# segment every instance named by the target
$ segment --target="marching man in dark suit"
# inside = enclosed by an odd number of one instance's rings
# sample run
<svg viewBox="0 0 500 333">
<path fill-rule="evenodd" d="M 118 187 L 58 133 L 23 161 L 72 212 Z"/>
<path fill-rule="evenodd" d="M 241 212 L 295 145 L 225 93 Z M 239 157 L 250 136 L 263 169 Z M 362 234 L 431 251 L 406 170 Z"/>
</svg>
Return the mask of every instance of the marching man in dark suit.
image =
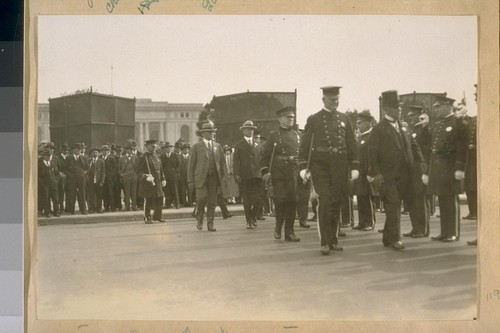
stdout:
<svg viewBox="0 0 500 333">
<path fill-rule="evenodd" d="M 463 187 L 464 173 L 467 154 L 467 129 L 462 120 L 455 117 L 453 113 L 453 105 L 454 99 L 439 96 L 433 106 L 434 110 L 434 114 L 439 121 L 433 126 L 429 168 L 422 177 L 423 184 L 428 184 L 428 192 L 438 196 L 440 215 L 441 231 L 439 235 L 430 238 L 437 241 L 450 242 L 457 241 L 460 236 L 460 210 L 458 194 L 463 193 Z"/>
<path fill-rule="evenodd" d="M 166 222 L 162 218 L 163 196 L 164 196 L 162 188 L 165 187 L 166 183 L 160 160 L 155 152 L 157 148 L 157 140 L 146 140 L 146 151 L 139 158 L 137 167 L 139 188 L 137 195 L 145 199 L 144 208 L 144 220 L 146 224 L 151 224 L 154 222 Z M 155 210 L 151 218 L 151 209 Z"/>
<path fill-rule="evenodd" d="M 224 176 L 225 162 L 224 155 L 221 145 L 214 140 L 216 129 L 213 123 L 209 122 L 203 124 L 200 132 L 204 140 L 192 146 L 188 167 L 188 174 L 187 172 L 189 190 L 191 191 L 196 187 L 196 207 L 197 229 L 202 231 L 205 208 L 205 204 L 207 207 L 207 223 L 208 231 L 216 231 L 214 224 L 215 211 L 218 196 L 222 192 L 221 185 Z"/>
<path fill-rule="evenodd" d="M 89 213 L 95 213 L 93 212 L 101 213 L 102 201 L 102 190 L 105 182 L 106 176 L 105 163 L 103 159 L 99 157 L 100 150 L 97 148 L 92 148 L 89 152 L 90 155 L 89 160 L 89 165 L 87 173 L 88 177 L 89 205 Z"/>
<path fill-rule="evenodd" d="M 66 158 L 65 170 L 67 175 L 67 200 L 68 210 L 71 215 L 74 215 L 76 199 L 78 199 L 79 210 L 83 215 L 87 215 L 86 202 L 86 174 L 88 167 L 87 158 L 81 154 L 82 144 L 76 142 L 72 147 L 72 154 Z"/>
<path fill-rule="evenodd" d="M 301 178 L 305 180 L 312 178 L 312 185 L 319 197 L 318 214 L 318 223 L 321 246 L 321 253 L 325 255 L 329 254 L 330 250 L 339 251 L 344 250 L 338 243 L 338 239 L 340 224 L 340 212 L 343 198 L 349 194 L 349 175 L 353 181 L 359 177 L 359 162 L 355 135 L 348 116 L 338 111 L 339 97 L 339 87 L 322 87 L 324 108 L 307 119 L 304 135 L 299 150 L 299 166 Z"/>
<path fill-rule="evenodd" d="M 375 212 L 375 203 L 372 197 L 379 195 L 373 183 L 368 182 L 369 161 L 368 152 L 368 145 L 374 121 L 373 117 L 367 109 L 358 115 L 357 125 L 360 132 L 358 140 L 358 149 L 360 165 L 360 176 L 356 181 L 355 187 L 356 189 L 358 209 L 358 225 L 352 228 L 356 230 L 369 231 L 374 229 L 376 221 Z"/>
<path fill-rule="evenodd" d="M 179 195 L 178 186 L 180 175 L 180 166 L 181 162 L 178 154 L 172 151 L 174 147 L 170 142 L 166 142 L 162 148 L 162 153 L 160 158 L 162 163 L 163 172 L 166 178 L 166 185 L 164 189 L 165 195 L 165 204 L 166 208 L 170 208 L 173 202 L 176 209 L 180 208 L 179 207 Z"/>
<path fill-rule="evenodd" d="M 300 238 L 295 235 L 294 230 L 295 215 L 299 198 L 299 191 L 298 186 L 303 185 L 299 176 L 298 161 L 298 157 L 300 141 L 300 134 L 296 131 L 292 129 L 294 122 L 295 116 L 293 107 L 286 107 L 275 112 L 279 118 L 280 126 L 278 130 L 271 132 L 264 146 L 261 162 L 261 171 L 263 176 L 264 182 L 272 181 L 273 195 L 275 206 L 276 223 L 274 235 L 274 239 L 281 239 L 283 223 L 285 226 L 285 241 L 299 242 Z"/>
<path fill-rule="evenodd" d="M 259 166 L 260 152 L 260 148 L 253 138 L 253 133 L 256 128 L 252 121 L 248 120 L 239 128 L 243 133 L 244 138 L 235 144 L 235 148 L 233 158 L 233 166 L 235 181 L 239 184 L 241 197 L 242 197 L 246 220 L 246 225 L 247 229 L 252 229 L 257 226 L 257 219 L 262 208 L 262 197 L 264 189 L 262 182 L 262 177 Z"/>
<path fill-rule="evenodd" d="M 400 224 L 401 212 L 401 201 L 405 200 L 412 208 L 414 197 L 414 168 L 418 167 L 425 168 L 425 164 L 418 144 L 412 139 L 409 128 L 400 122 L 400 100 L 396 90 L 391 90 L 382 93 L 382 106 L 385 116 L 378 124 L 373 127 L 369 142 L 369 181 L 373 182 L 377 188 L 384 203 L 386 215 L 382 241 L 384 246 L 389 246 L 397 250 L 401 250 L 405 248 L 401 240 Z"/>
<path fill-rule="evenodd" d="M 41 152 L 42 158 L 38 162 L 38 183 L 40 188 L 39 191 L 41 207 L 40 207 L 45 217 L 50 217 L 51 209 L 51 201 L 53 206 L 53 214 L 56 218 L 60 216 L 59 206 L 58 189 L 59 171 L 56 165 L 51 161 L 57 161 L 57 158 L 51 159 L 52 155 L 49 148 L 44 148 Z"/>
</svg>

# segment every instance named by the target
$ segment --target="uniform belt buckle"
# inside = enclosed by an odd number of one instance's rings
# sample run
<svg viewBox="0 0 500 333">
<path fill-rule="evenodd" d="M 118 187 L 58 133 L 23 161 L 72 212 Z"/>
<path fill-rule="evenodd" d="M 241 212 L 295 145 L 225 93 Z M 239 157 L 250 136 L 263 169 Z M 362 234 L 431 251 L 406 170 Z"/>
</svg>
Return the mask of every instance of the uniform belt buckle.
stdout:
<svg viewBox="0 0 500 333">
<path fill-rule="evenodd" d="M 338 153 L 339 151 L 340 150 L 336 147 L 330 147 L 330 151 L 334 153 Z"/>
</svg>

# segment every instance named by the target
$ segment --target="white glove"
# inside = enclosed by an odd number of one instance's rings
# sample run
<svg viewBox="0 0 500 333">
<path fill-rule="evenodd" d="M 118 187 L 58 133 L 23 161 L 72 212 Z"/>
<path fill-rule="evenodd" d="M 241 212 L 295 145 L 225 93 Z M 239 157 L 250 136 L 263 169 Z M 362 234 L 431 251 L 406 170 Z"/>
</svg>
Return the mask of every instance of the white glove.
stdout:
<svg viewBox="0 0 500 333">
<path fill-rule="evenodd" d="M 301 170 L 299 174 L 301 178 L 305 181 L 308 181 L 306 180 L 310 179 L 311 175 L 310 170 L 306 169 L 302 169 L 304 170 Z"/>
<path fill-rule="evenodd" d="M 166 186 L 166 182 L 164 179 L 161 183 L 163 188 L 164 187 Z"/>
<path fill-rule="evenodd" d="M 465 174 L 464 171 L 457 170 L 454 175 L 456 180 L 462 180 L 465 178 Z"/>
<path fill-rule="evenodd" d="M 359 177 L 359 171 L 357 170 L 351 170 L 351 179 L 354 180 L 358 179 Z"/>
<path fill-rule="evenodd" d="M 424 185 L 428 185 L 429 180 L 429 176 L 425 174 L 423 174 L 421 178 Z"/>
<path fill-rule="evenodd" d="M 151 175 L 147 175 L 146 177 L 146 181 L 147 181 L 153 184 L 154 186 L 154 177 Z"/>
<path fill-rule="evenodd" d="M 366 178 L 369 183 L 373 182 L 374 178 L 368 175 L 367 174 Z"/>
</svg>

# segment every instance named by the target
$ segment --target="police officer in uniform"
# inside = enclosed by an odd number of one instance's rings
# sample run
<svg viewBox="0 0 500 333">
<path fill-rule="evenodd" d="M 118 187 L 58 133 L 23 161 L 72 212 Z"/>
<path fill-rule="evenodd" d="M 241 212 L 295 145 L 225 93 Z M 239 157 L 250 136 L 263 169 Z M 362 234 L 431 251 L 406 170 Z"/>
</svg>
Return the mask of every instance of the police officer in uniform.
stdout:
<svg viewBox="0 0 500 333">
<path fill-rule="evenodd" d="M 165 222 L 162 218 L 163 191 L 162 188 L 165 187 L 166 183 L 160 160 L 155 152 L 157 148 L 157 140 L 148 140 L 146 143 L 146 152 L 139 157 L 137 172 L 138 171 L 139 186 L 138 195 L 141 197 L 145 198 L 144 209 L 144 220 L 146 224 L 151 224 L 154 222 Z M 151 216 L 151 208 L 155 210 L 152 218 Z"/>
<path fill-rule="evenodd" d="M 300 134 L 292 128 L 295 117 L 295 108 L 289 106 L 281 109 L 276 112 L 280 125 L 279 129 L 271 133 L 264 146 L 261 161 L 261 171 L 264 182 L 272 181 L 274 196 L 276 225 L 274 235 L 274 239 L 281 239 L 283 225 L 284 223 L 285 241 L 299 242 L 300 238 L 295 235 L 294 230 L 295 215 L 299 196 L 298 187 L 300 182 L 298 164 L 298 157 L 300 141 Z"/>
<path fill-rule="evenodd" d="M 337 110 L 339 102 L 339 91 L 341 87 L 336 86 L 322 87 L 324 108 L 308 118 L 305 127 L 304 136 L 299 148 L 299 166 L 301 178 L 305 180 L 312 178 L 314 188 L 319 197 L 318 214 L 318 224 L 321 241 L 321 253 L 325 255 L 329 254 L 330 250 L 341 251 L 344 249 L 338 244 L 338 236 L 340 224 L 340 212 L 343 198 L 349 194 L 349 172 L 353 181 L 359 177 L 359 165 L 356 138 L 349 117 Z M 309 169 L 308 164 L 309 154 L 311 154 Z"/>
<path fill-rule="evenodd" d="M 465 191 L 467 198 L 469 213 L 464 219 L 474 220 L 477 219 L 477 170 L 476 143 L 477 121 L 477 117 L 464 116 L 463 121 L 467 128 L 467 159 L 465 171 Z"/>
<path fill-rule="evenodd" d="M 454 99 L 439 96 L 434 103 L 434 113 L 439 120 L 433 127 L 431 152 L 429 160 L 430 162 L 428 170 L 422 177 L 423 184 L 428 184 L 428 190 L 430 194 L 434 194 L 438 196 L 440 212 L 441 233 L 437 236 L 431 237 L 433 240 L 447 242 L 458 241 L 460 234 L 460 210 L 458 194 L 463 193 L 463 187 L 464 173 L 467 154 L 467 135 L 466 128 L 462 120 L 455 117 L 453 113 L 453 105 Z"/>
</svg>

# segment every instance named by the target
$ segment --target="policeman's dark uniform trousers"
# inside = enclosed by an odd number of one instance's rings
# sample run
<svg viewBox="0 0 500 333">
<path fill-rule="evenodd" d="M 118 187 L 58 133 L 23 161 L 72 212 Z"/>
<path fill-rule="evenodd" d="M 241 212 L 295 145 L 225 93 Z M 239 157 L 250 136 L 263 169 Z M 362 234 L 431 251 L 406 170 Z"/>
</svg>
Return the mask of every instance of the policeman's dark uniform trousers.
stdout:
<svg viewBox="0 0 500 333">
<path fill-rule="evenodd" d="M 274 145 L 276 143 L 274 158 L 272 162 L 271 177 L 273 187 L 275 208 L 276 221 L 275 234 L 281 235 L 282 226 L 285 225 L 285 239 L 288 240 L 290 236 L 294 236 L 294 224 L 297 205 L 301 192 L 298 186 L 304 186 L 299 176 L 298 161 L 298 157 L 300 142 L 300 134 L 291 128 L 288 129 L 281 127 L 278 130 L 271 132 L 264 146 L 261 162 L 261 171 L 263 175 L 269 172 L 271 157 Z"/>
<path fill-rule="evenodd" d="M 146 151 L 143 155 L 139 157 L 138 167 L 139 179 L 139 185 L 138 196 L 145 198 L 144 211 L 145 220 L 151 219 L 151 208 L 153 208 L 154 212 L 152 220 L 156 221 L 160 221 L 162 216 L 163 197 L 162 182 L 165 178 L 163 174 L 161 162 L 157 155 L 154 153 L 150 153 Z M 146 174 L 151 174 L 154 178 L 154 184 L 146 180 Z"/>
<path fill-rule="evenodd" d="M 414 177 L 415 169 L 419 167 L 423 170 L 425 166 L 420 148 L 416 142 L 411 138 L 409 129 L 398 121 L 392 122 L 385 118 L 373 127 L 369 142 L 369 174 L 372 178 L 377 175 L 382 175 L 383 179 L 382 183 L 378 188 L 380 195 L 383 200 L 386 213 L 386 219 L 383 234 L 383 244 L 387 246 L 396 242 L 400 241 L 401 235 L 400 229 L 401 207 L 401 201 L 404 200 L 409 204 L 410 210 L 413 206 L 415 181 L 422 182 Z"/>
<path fill-rule="evenodd" d="M 440 211 L 441 232 L 440 235 L 444 238 L 455 236 L 458 241 L 460 234 L 460 210 L 458 194 L 463 193 L 463 181 L 456 180 L 454 174 L 457 170 L 464 172 L 467 155 L 467 129 L 462 119 L 457 119 L 453 114 L 451 114 L 435 124 L 432 133 L 432 143 L 429 168 L 428 173 L 429 177 L 428 188 L 429 193 L 438 196 Z"/>
<path fill-rule="evenodd" d="M 337 111 L 328 111 L 323 109 L 308 118 L 305 128 L 304 136 L 300 146 L 299 155 L 299 169 L 306 169 L 312 135 L 314 134 L 313 148 L 310 163 L 310 169 L 315 190 L 319 197 L 318 214 L 318 224 L 321 241 L 321 246 L 331 246 L 338 243 L 338 235 L 340 224 L 340 212 L 342 200 L 349 195 L 349 170 L 358 170 L 359 163 L 355 136 L 348 116 Z"/>
<path fill-rule="evenodd" d="M 467 217 L 472 219 L 477 218 L 477 160 L 476 153 L 477 155 L 476 144 L 477 122 L 477 116 L 471 117 L 466 116 L 464 119 L 464 123 L 467 127 L 467 159 L 465 171 L 465 191 L 467 198 L 469 213 Z"/>
<path fill-rule="evenodd" d="M 378 196 L 378 192 L 373 184 L 368 182 L 367 177 L 369 169 L 368 152 L 368 144 L 371 133 L 371 128 L 370 130 L 361 134 L 358 140 L 358 149 L 360 164 L 360 170 L 359 168 L 360 175 L 356 182 L 356 188 L 358 211 L 358 229 L 369 228 L 374 228 L 376 222 L 375 207 L 375 203 L 373 200 L 373 196 Z"/>
</svg>

